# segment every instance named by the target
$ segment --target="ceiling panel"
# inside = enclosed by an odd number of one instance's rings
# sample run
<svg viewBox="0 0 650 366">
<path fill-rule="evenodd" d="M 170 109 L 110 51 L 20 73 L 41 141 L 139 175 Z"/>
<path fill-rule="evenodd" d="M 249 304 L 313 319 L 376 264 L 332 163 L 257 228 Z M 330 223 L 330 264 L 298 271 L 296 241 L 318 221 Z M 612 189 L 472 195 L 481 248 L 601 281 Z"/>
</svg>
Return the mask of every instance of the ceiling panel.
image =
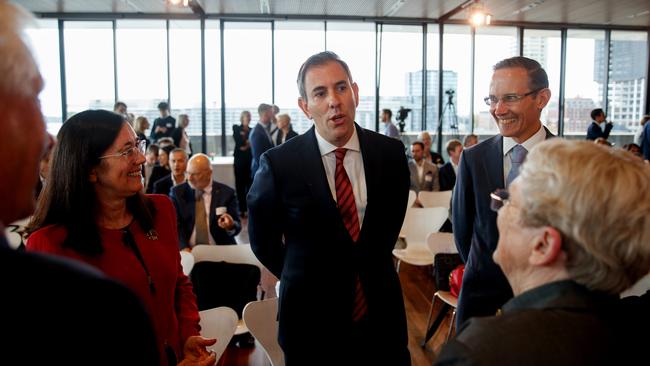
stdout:
<svg viewBox="0 0 650 366">
<path fill-rule="evenodd" d="M 437 19 L 464 2 L 464 0 L 198 0 L 207 14 L 216 15 L 244 14 L 258 16 L 262 15 L 313 16 L 339 17 L 344 16 L 378 18 L 388 17 Z M 482 0 L 492 14 L 495 21 L 618 25 L 650 27 L 650 0 Z M 190 9 L 168 5 L 165 0 L 15 0 L 30 10 L 43 13 L 69 12 L 74 13 L 191 13 Z M 462 20 L 467 17 L 467 11 L 462 11 L 451 19 Z"/>
</svg>

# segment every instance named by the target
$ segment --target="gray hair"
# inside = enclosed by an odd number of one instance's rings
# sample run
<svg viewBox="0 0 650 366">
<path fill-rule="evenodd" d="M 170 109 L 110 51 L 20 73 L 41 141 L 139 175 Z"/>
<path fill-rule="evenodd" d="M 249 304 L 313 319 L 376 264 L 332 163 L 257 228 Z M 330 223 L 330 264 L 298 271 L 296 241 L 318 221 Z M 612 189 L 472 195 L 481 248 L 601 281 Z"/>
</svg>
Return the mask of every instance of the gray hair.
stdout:
<svg viewBox="0 0 650 366">
<path fill-rule="evenodd" d="M 303 100 L 307 100 L 307 94 L 305 88 L 305 77 L 307 72 L 311 67 L 323 65 L 330 62 L 336 62 L 341 65 L 348 77 L 350 83 L 351 85 L 353 81 L 349 67 L 344 61 L 340 59 L 338 55 L 330 51 L 324 51 L 310 56 L 302 65 L 299 71 L 297 79 L 297 85 L 299 90 L 300 96 Z"/>
<path fill-rule="evenodd" d="M 567 253 L 566 269 L 571 279 L 591 289 L 617 294 L 631 286 L 650 271 L 650 186 L 650 169 L 639 159 L 625 150 L 606 148 L 587 141 L 570 141 L 557 138 L 546 141 L 534 147 L 528 155 L 520 176 L 520 184 L 523 201 L 521 212 L 522 224 L 529 227 L 552 226 L 561 233 L 563 250 Z"/>
<path fill-rule="evenodd" d="M 0 76 L 0 94 L 10 94 L 25 97 L 36 97 L 42 88 L 42 79 L 35 61 L 28 46 L 28 41 L 23 31 L 26 26 L 35 24 L 33 16 L 21 6 L 5 1 L 0 1 L 0 56 Z"/>
</svg>

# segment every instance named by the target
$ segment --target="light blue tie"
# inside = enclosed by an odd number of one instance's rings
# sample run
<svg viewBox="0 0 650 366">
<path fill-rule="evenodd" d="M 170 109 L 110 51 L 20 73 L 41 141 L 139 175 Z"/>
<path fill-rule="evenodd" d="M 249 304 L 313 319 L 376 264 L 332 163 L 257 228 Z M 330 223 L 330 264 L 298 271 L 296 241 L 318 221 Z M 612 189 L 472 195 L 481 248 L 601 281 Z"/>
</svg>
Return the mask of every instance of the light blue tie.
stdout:
<svg viewBox="0 0 650 366">
<path fill-rule="evenodd" d="M 527 154 L 527 150 L 521 145 L 515 145 L 510 151 L 509 155 L 511 162 L 511 168 L 508 174 L 506 181 L 506 187 L 508 187 L 512 182 L 519 174 L 520 168 L 524 161 Z"/>
</svg>

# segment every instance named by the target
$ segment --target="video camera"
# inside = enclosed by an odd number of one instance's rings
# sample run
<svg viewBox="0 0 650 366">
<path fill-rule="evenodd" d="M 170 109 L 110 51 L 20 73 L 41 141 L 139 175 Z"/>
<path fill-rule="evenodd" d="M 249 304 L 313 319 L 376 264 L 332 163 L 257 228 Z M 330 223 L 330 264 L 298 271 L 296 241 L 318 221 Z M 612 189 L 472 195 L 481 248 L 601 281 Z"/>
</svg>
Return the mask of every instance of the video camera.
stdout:
<svg viewBox="0 0 650 366">
<path fill-rule="evenodd" d="M 401 106 L 397 114 L 396 119 L 398 122 L 399 128 L 401 133 L 405 132 L 404 131 L 405 125 L 405 120 L 408 116 L 408 113 L 412 111 L 411 109 L 405 108 Z"/>
</svg>

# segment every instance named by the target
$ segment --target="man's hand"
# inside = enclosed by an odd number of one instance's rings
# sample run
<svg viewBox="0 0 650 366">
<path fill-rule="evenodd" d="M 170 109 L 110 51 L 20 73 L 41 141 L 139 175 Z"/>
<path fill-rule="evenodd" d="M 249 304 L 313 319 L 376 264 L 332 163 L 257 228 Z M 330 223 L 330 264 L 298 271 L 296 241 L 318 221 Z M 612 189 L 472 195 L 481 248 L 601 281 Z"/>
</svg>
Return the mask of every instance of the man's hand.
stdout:
<svg viewBox="0 0 650 366">
<path fill-rule="evenodd" d="M 219 217 L 217 222 L 218 226 L 225 230 L 232 230 L 234 226 L 234 221 L 232 217 L 227 213 L 224 213 Z"/>
</svg>

